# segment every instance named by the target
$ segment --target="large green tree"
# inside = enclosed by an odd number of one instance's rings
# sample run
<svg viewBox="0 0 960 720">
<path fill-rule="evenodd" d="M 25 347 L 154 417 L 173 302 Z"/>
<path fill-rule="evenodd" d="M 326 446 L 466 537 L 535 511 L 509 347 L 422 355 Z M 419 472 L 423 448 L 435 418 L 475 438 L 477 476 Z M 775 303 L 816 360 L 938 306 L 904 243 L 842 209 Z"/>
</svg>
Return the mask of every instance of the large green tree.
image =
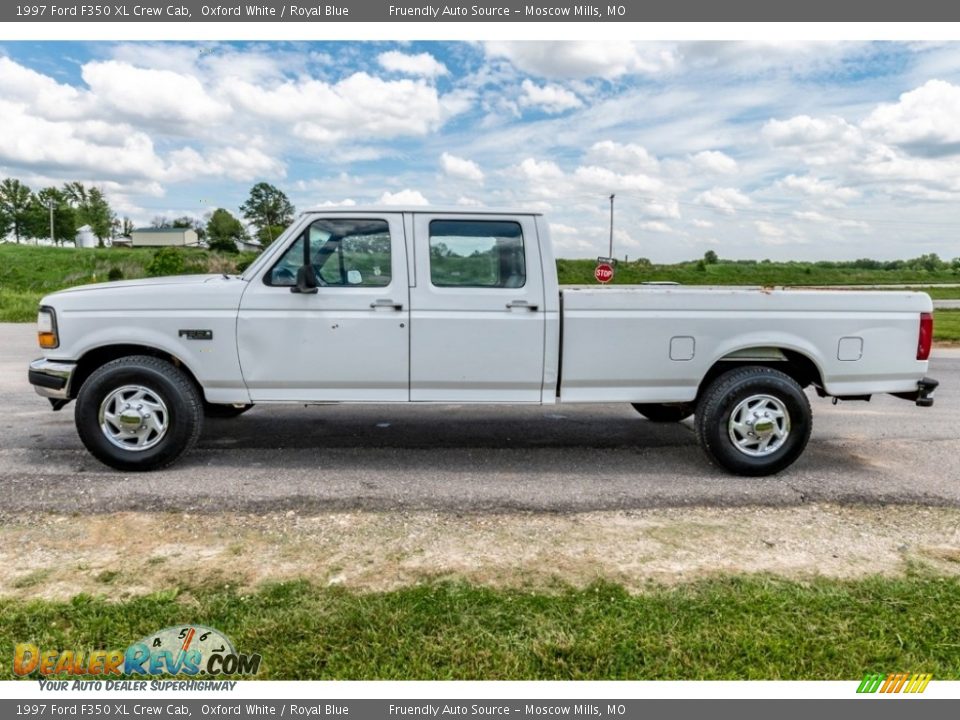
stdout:
<svg viewBox="0 0 960 720">
<path fill-rule="evenodd" d="M 97 238 L 100 247 L 104 247 L 104 240 L 110 237 L 116 217 L 101 189 L 93 186 L 89 191 L 86 205 L 82 213 L 81 222 L 90 226 L 93 233 Z"/>
<path fill-rule="evenodd" d="M 25 230 L 31 205 L 31 193 L 30 188 L 14 178 L 6 178 L 0 184 L 0 210 L 8 219 L 10 225 L 9 230 L 13 231 L 17 244 L 24 237 L 30 236 Z"/>
<path fill-rule="evenodd" d="M 88 225 L 97 238 L 100 247 L 104 247 L 104 240 L 110 237 L 114 222 L 115 216 L 102 190 L 96 186 L 86 187 L 83 183 L 76 181 L 65 183 L 61 192 L 63 198 L 76 212 L 76 221 L 79 226 Z"/>
<path fill-rule="evenodd" d="M 12 228 L 13 224 L 10 217 L 2 207 L 0 207 L 0 241 L 4 240 L 7 236 Z"/>
<path fill-rule="evenodd" d="M 207 243 L 211 250 L 233 253 L 237 252 L 236 241 L 245 239 L 246 233 L 243 224 L 226 209 L 219 208 L 211 214 L 206 226 Z"/>
<path fill-rule="evenodd" d="M 248 199 L 240 208 L 244 218 L 256 226 L 258 239 L 264 247 L 270 244 L 284 228 L 292 222 L 296 210 L 282 190 L 262 181 L 252 187 Z"/>
<path fill-rule="evenodd" d="M 26 236 L 38 239 L 50 238 L 50 206 L 53 205 L 53 241 L 58 244 L 68 241 L 75 243 L 78 224 L 78 214 L 63 191 L 55 187 L 49 187 L 39 191 L 32 196 L 28 209 L 24 226 Z"/>
</svg>

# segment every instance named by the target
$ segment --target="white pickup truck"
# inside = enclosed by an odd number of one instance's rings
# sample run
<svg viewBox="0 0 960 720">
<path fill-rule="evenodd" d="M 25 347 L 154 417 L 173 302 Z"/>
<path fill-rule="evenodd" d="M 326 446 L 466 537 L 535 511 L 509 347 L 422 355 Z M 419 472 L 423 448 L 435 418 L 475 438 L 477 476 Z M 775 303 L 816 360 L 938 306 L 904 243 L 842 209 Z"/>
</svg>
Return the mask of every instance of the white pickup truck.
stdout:
<svg viewBox="0 0 960 720">
<path fill-rule="evenodd" d="M 855 292 L 655 286 L 560 289 L 546 221 L 537 212 L 464 209 L 347 207 L 306 212 L 239 277 L 215 275 L 156 278 L 77 287 L 44 297 L 37 320 L 43 357 L 30 364 L 29 381 L 57 409 L 76 398 L 75 424 L 86 448 L 105 464 L 121 470 L 150 470 L 171 464 L 196 443 L 205 415 L 234 416 L 257 404 L 355 402 L 382 403 L 630 403 L 651 422 L 680 421 L 694 414 L 697 439 L 708 457 L 726 470 L 743 475 L 768 475 L 786 468 L 802 454 L 811 432 L 812 416 L 805 387 L 823 397 L 862 400 L 887 392 L 929 407 L 937 382 L 926 377 L 932 334 L 932 302 L 926 294 L 909 292 Z"/>
</svg>

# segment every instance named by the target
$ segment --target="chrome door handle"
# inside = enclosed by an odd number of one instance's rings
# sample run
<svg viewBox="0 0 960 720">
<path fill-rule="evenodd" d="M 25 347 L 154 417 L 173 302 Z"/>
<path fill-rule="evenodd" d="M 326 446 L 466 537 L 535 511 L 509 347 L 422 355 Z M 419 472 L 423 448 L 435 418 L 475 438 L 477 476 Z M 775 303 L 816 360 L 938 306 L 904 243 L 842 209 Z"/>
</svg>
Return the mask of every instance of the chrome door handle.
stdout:
<svg viewBox="0 0 960 720">
<path fill-rule="evenodd" d="M 403 304 L 394 302 L 393 300 L 387 299 L 378 299 L 370 304 L 371 309 L 386 308 L 391 308 L 394 310 L 399 311 L 403 309 Z"/>
<path fill-rule="evenodd" d="M 522 300 L 514 300 L 506 305 L 507 309 L 518 308 L 527 309 L 531 311 L 538 311 L 538 305 L 532 304 L 526 301 Z"/>
</svg>

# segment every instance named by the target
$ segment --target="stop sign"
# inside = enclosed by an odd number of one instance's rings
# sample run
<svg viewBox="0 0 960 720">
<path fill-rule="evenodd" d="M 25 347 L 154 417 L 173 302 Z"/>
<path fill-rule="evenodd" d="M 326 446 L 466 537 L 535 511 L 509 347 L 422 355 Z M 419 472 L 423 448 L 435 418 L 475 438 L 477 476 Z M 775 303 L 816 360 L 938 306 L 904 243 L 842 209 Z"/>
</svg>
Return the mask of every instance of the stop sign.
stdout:
<svg viewBox="0 0 960 720">
<path fill-rule="evenodd" d="M 611 282 L 614 276 L 614 269 L 609 263 L 600 263 L 596 266 L 595 273 L 595 279 L 599 282 L 605 284 Z"/>
</svg>

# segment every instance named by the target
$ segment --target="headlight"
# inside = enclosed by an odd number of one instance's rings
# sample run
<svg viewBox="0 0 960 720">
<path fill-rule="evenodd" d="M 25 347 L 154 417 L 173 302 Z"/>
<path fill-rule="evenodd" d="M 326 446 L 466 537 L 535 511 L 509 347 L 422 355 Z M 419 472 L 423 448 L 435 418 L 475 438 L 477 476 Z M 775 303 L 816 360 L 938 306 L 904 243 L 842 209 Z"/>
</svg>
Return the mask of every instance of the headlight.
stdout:
<svg viewBox="0 0 960 720">
<path fill-rule="evenodd" d="M 59 342 L 55 312 L 53 308 L 44 306 L 39 309 L 37 318 L 38 334 L 38 341 L 41 348 L 46 349 L 53 349 L 59 347 Z"/>
</svg>

